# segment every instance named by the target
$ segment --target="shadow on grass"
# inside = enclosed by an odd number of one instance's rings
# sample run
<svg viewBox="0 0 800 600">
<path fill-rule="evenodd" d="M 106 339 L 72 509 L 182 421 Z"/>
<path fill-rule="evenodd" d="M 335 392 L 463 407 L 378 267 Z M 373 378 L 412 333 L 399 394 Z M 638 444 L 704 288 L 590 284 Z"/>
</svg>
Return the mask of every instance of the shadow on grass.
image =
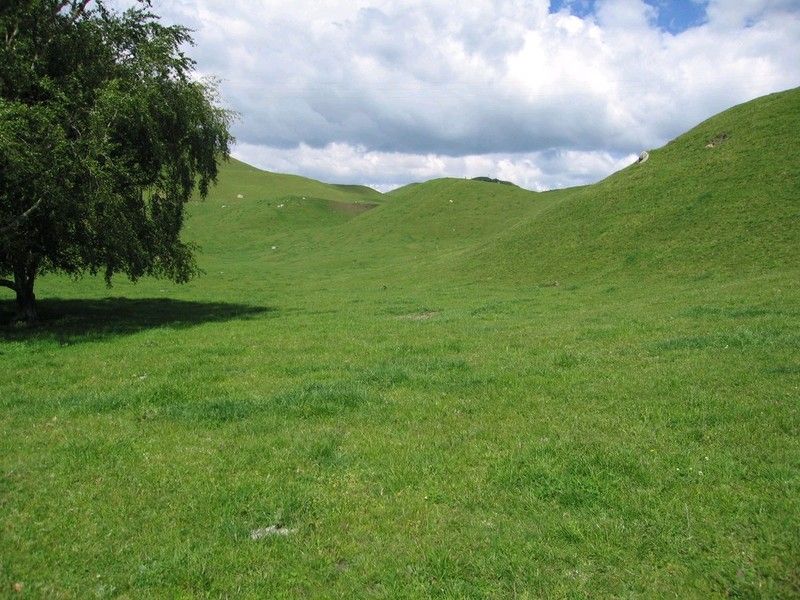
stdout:
<svg viewBox="0 0 800 600">
<path fill-rule="evenodd" d="M 161 327 L 182 328 L 208 323 L 245 319 L 276 312 L 275 308 L 230 303 L 186 301 L 160 298 L 130 299 L 126 298 L 106 298 L 102 299 L 44 299 L 37 302 L 39 321 L 34 324 L 22 326 L 10 324 L 14 311 L 14 302 L 0 302 L 0 340 L 11 341 L 44 340 L 54 340 L 64 344 L 97 340 Z"/>
</svg>

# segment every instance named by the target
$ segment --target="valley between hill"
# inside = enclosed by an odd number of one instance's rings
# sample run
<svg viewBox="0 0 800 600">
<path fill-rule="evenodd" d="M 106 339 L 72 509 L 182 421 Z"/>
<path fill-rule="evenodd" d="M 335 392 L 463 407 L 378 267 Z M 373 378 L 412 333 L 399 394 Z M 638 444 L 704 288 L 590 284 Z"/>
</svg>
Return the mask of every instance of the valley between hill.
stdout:
<svg viewBox="0 0 800 600">
<path fill-rule="evenodd" d="M 594 185 L 541 193 L 487 181 L 440 179 L 385 193 L 261 171 L 232 159 L 208 199 L 191 204 L 184 237 L 198 244 L 203 276 L 183 286 L 149 280 L 106 288 L 101 280 L 44 277 L 39 292 L 44 323 L 31 329 L 0 329 L 0 597 L 20 582 L 32 597 L 620 597 L 796 597 L 800 590 L 800 222 L 800 89 L 742 104 L 710 119 L 629 167 Z M 11 316 L 11 300 L 2 299 L 0 317 Z"/>
</svg>

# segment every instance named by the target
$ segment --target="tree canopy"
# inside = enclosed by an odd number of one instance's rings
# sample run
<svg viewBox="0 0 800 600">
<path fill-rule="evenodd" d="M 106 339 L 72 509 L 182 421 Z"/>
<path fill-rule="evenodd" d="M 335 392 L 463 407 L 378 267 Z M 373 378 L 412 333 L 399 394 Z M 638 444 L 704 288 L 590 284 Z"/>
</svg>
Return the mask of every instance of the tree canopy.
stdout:
<svg viewBox="0 0 800 600">
<path fill-rule="evenodd" d="M 197 188 L 203 197 L 217 177 L 217 163 L 229 155 L 231 114 L 218 105 L 214 83 L 196 78 L 195 63 L 183 51 L 192 41 L 187 28 L 163 25 L 145 2 L 120 14 L 98 0 L 7 0 L 0 5 L 0 284 L 16 292 L 18 319 L 35 319 L 34 281 L 40 273 L 59 272 L 75 276 L 102 273 L 108 283 L 119 272 L 134 280 L 146 275 L 184 282 L 197 273 L 192 247 L 180 240 L 185 204 Z"/>
</svg>

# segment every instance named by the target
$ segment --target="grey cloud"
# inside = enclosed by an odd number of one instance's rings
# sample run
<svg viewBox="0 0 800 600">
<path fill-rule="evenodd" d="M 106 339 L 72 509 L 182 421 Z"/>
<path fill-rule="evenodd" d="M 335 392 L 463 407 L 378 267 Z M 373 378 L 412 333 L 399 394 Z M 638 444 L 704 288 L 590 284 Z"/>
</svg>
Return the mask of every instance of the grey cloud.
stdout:
<svg viewBox="0 0 800 600">
<path fill-rule="evenodd" d="M 666 60 L 653 61 L 637 43 L 638 37 L 587 45 L 584 51 L 617 52 L 607 61 L 613 77 L 607 89 L 582 93 L 577 89 L 586 73 L 580 63 L 575 65 L 574 80 L 567 73 L 556 84 L 570 86 L 563 92 L 537 89 L 536 76 L 529 78 L 533 93 L 521 86 L 511 90 L 504 83 L 507 65 L 497 66 L 496 58 L 518 51 L 520 40 L 503 41 L 475 59 L 473 38 L 485 40 L 479 28 L 465 33 L 464 26 L 444 43 L 436 35 L 432 19 L 402 8 L 390 14 L 373 7 L 359 12 L 357 17 L 315 38 L 299 28 L 282 24 L 278 32 L 268 27 L 270 40 L 283 49 L 261 48 L 258 39 L 248 51 L 257 56 L 272 56 L 280 65 L 262 67 L 264 90 L 245 94 L 230 85 L 227 98 L 247 119 L 237 132 L 242 141 L 289 147 L 301 142 L 320 147 L 332 142 L 359 143 L 377 150 L 455 155 L 494 152 L 528 152 L 554 147 L 630 150 L 675 132 L 687 125 L 686 115 L 697 114 L 696 105 L 720 108 L 744 98 L 724 80 L 692 97 L 679 77 L 670 83 Z M 673 106 L 664 109 L 660 100 L 673 98 Z M 652 98 L 651 88 L 663 88 L 659 98 Z M 657 39 L 649 51 L 664 51 Z M 318 70 L 308 69 L 309 63 L 321 65 Z M 718 89 L 727 90 L 717 102 Z M 618 94 L 608 94 L 617 84 Z M 677 106 L 683 100 L 690 106 Z"/>
<path fill-rule="evenodd" d="M 383 185 L 447 167 L 465 173 L 473 166 L 513 169 L 534 187 L 549 187 L 553 182 L 582 183 L 605 174 L 629 154 L 661 144 L 719 110 L 761 94 L 797 85 L 800 80 L 800 10 L 789 0 L 710 1 L 707 24 L 674 36 L 654 29 L 650 9 L 640 0 L 604 0 L 599 15 L 582 19 L 566 14 L 549 15 L 547 0 L 474 0 L 459 7 L 448 0 L 344 0 L 280 2 L 276 0 L 178 1 L 154 0 L 154 9 L 168 20 L 194 27 L 197 46 L 191 51 L 203 73 L 219 75 L 224 102 L 242 115 L 233 132 L 243 147 L 266 168 L 303 173 L 328 180 L 351 180 Z M 369 170 L 368 153 L 387 171 L 383 175 Z M 341 167 L 344 160 L 353 160 L 363 171 Z M 473 157 L 490 156 L 485 165 Z"/>
<path fill-rule="evenodd" d="M 422 181 L 439 177 L 472 177 L 486 175 L 512 181 L 523 187 L 534 190 L 541 190 L 571 186 L 602 178 L 610 172 L 626 166 L 635 160 L 635 155 L 617 155 L 600 151 L 572 151 L 554 150 L 532 153 L 453 156 L 387 153 L 341 144 L 333 144 L 324 148 L 314 148 L 304 145 L 291 149 L 278 149 L 265 146 L 242 144 L 237 149 L 237 157 L 253 164 L 268 166 L 270 170 L 300 172 L 310 177 L 336 183 L 361 183 L 385 190 L 413 181 Z"/>
</svg>

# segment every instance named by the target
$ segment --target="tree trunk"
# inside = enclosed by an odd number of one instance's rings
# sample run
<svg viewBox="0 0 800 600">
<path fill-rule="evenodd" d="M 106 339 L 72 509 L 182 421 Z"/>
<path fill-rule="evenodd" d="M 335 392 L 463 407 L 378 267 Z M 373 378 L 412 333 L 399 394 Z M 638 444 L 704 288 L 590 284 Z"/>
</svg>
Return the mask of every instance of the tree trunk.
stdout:
<svg viewBox="0 0 800 600">
<path fill-rule="evenodd" d="M 14 322 L 27 323 L 35 322 L 38 317 L 36 309 L 35 296 L 33 289 L 33 278 L 22 287 L 17 289 L 16 294 L 16 301 L 17 307 Z"/>
<path fill-rule="evenodd" d="M 14 270 L 14 287 L 16 294 L 16 303 L 17 307 L 14 322 L 21 323 L 31 323 L 36 321 L 38 317 L 35 298 L 34 289 L 35 276 L 37 269 L 34 261 L 31 256 L 26 265 L 19 265 Z"/>
</svg>

